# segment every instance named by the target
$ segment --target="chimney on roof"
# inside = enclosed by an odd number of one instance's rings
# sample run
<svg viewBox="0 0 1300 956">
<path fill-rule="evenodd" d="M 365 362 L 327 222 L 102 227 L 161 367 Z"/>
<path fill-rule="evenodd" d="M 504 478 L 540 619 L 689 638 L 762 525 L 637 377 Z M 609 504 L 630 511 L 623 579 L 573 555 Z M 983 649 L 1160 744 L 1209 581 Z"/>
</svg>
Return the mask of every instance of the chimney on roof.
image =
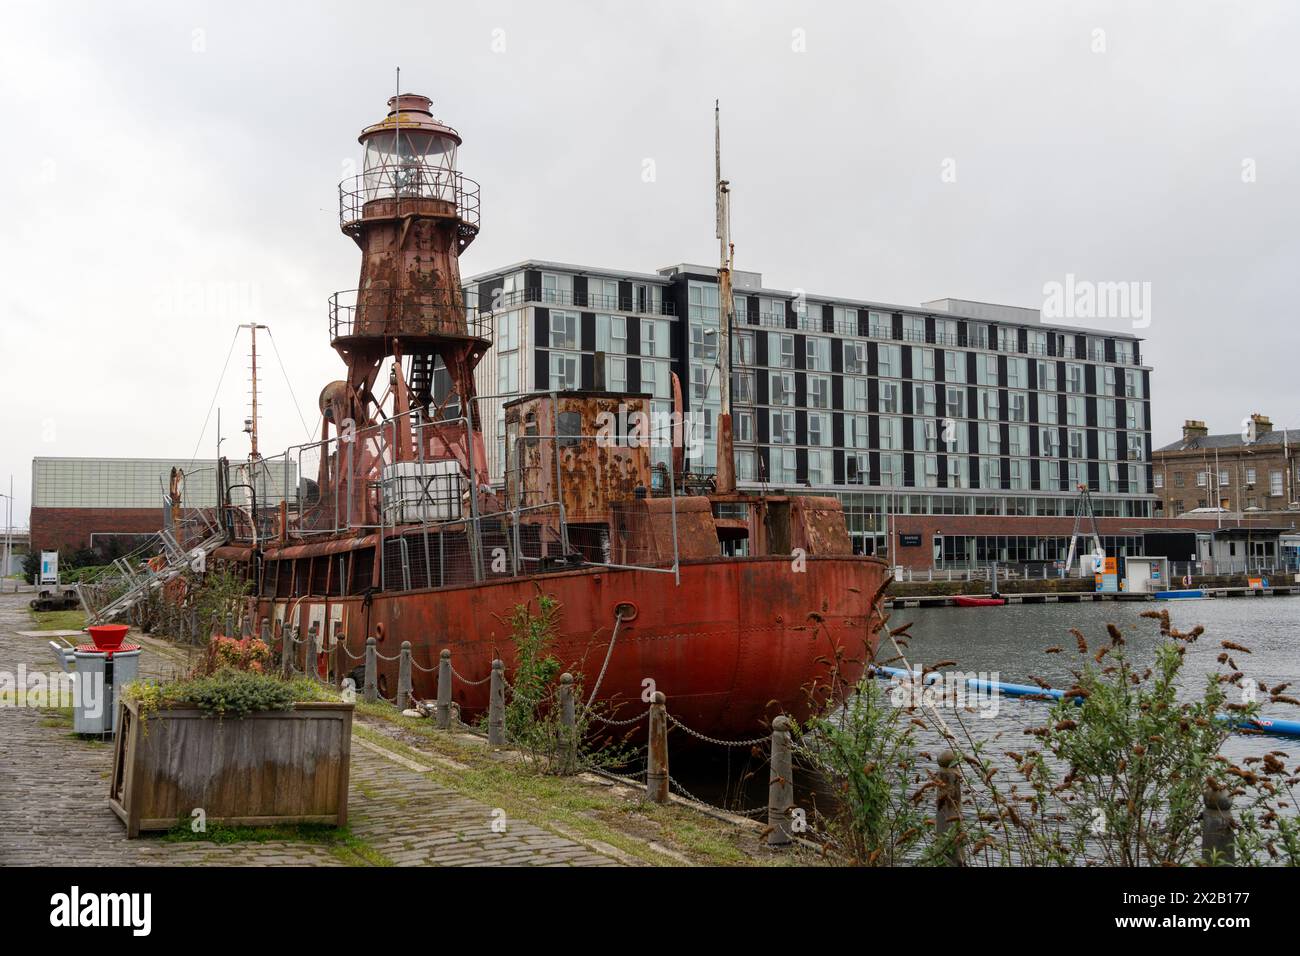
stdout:
<svg viewBox="0 0 1300 956">
<path fill-rule="evenodd" d="M 1254 424 L 1255 428 L 1255 435 L 1257 439 L 1268 433 L 1272 430 L 1272 424 L 1271 420 L 1268 416 L 1257 413 L 1250 415 L 1251 420 Z"/>
<path fill-rule="evenodd" d="M 1185 420 L 1183 428 L 1183 442 L 1189 442 L 1199 438 L 1203 438 L 1208 436 L 1208 427 L 1204 421 L 1192 420 Z"/>
</svg>

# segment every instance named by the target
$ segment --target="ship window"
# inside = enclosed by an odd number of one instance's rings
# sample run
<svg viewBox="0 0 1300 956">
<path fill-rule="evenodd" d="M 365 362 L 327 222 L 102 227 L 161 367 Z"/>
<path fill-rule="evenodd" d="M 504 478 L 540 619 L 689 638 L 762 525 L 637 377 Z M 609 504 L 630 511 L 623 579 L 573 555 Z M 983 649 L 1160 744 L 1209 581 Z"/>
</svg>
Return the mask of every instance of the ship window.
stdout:
<svg viewBox="0 0 1300 956">
<path fill-rule="evenodd" d="M 358 594 L 362 593 L 371 586 L 375 554 L 374 547 L 361 549 L 353 552 L 350 594 Z"/>
<path fill-rule="evenodd" d="M 573 411 L 559 412 L 558 419 L 558 445 L 563 446 L 575 446 L 579 444 L 579 438 L 581 434 L 582 416 L 580 412 Z"/>
</svg>

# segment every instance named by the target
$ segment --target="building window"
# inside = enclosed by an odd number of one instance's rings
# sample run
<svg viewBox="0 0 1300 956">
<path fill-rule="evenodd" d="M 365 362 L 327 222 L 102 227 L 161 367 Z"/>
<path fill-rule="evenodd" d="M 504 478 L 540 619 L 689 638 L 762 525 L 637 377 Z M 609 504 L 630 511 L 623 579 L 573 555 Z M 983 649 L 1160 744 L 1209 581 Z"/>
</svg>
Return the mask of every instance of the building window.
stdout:
<svg viewBox="0 0 1300 956">
<path fill-rule="evenodd" d="M 853 411 L 868 411 L 868 381 L 865 379 L 857 378 L 852 380 L 853 384 Z M 886 383 L 881 383 L 882 390 Z"/>
<path fill-rule="evenodd" d="M 795 402 L 795 380 L 793 372 L 772 372 L 770 376 L 770 389 L 769 402 L 773 405 L 793 406 Z"/>
<path fill-rule="evenodd" d="M 733 373 L 733 400 L 738 403 L 747 403 L 752 404 L 755 400 L 755 372 L 751 370 L 740 370 Z"/>
<path fill-rule="evenodd" d="M 1067 391 L 1071 393 L 1080 394 L 1084 393 L 1084 369 L 1082 365 L 1074 364 L 1067 364 L 1066 368 L 1067 380 Z"/>
<path fill-rule="evenodd" d="M 950 383 L 960 384 L 965 382 L 965 376 L 966 366 L 964 353 L 948 350 L 945 354 L 945 382 Z"/>
<path fill-rule="evenodd" d="M 830 340 L 822 338 L 809 337 L 805 340 L 806 362 L 806 368 L 810 371 L 830 371 Z"/>
<path fill-rule="evenodd" d="M 771 416 L 771 443 L 776 444 L 794 444 L 796 436 L 795 421 L 795 416 L 793 412 L 772 411 Z"/>
<path fill-rule="evenodd" d="M 607 385 L 610 391 L 623 392 L 627 390 L 626 359 L 622 357 L 608 356 L 606 360 L 607 364 Z"/>
<path fill-rule="evenodd" d="M 1197 487 L 1202 488 L 1207 487 L 1208 481 L 1208 473 L 1204 471 L 1197 471 L 1196 480 Z"/>
<path fill-rule="evenodd" d="M 826 433 L 825 424 L 826 418 L 820 413 L 809 413 L 807 419 L 808 445 L 827 445 L 829 437 Z"/>
<path fill-rule="evenodd" d="M 744 480 L 755 480 L 755 468 L 756 456 L 753 449 L 738 449 L 735 453 L 735 458 L 737 478 Z"/>
<path fill-rule="evenodd" d="M 550 357 L 550 386 L 552 390 L 570 390 L 578 388 L 578 359 L 576 355 L 557 353 L 552 353 Z"/>
<path fill-rule="evenodd" d="M 1246 470 L 1246 483 L 1249 488 L 1253 488 L 1256 482 L 1257 476 L 1255 467 L 1248 467 Z"/>
<path fill-rule="evenodd" d="M 900 347 L 895 345 L 879 345 L 878 350 L 878 375 L 882 376 L 893 377 L 899 376 L 901 368 L 900 363 Z"/>
<path fill-rule="evenodd" d="M 1274 470 L 1270 472 L 1270 496 L 1275 497 L 1281 497 L 1283 494 L 1283 472 L 1280 470 Z"/>
<path fill-rule="evenodd" d="M 734 435 L 736 442 L 749 443 L 755 441 L 754 430 L 754 412 L 749 410 L 735 411 L 734 420 Z"/>
<path fill-rule="evenodd" d="M 564 274 L 542 274 L 542 301 L 546 303 L 571 304 L 573 279 L 572 275 Z"/>
<path fill-rule="evenodd" d="M 808 473 L 807 480 L 810 485 L 828 484 L 832 479 L 831 456 L 830 451 L 813 449 L 808 452 Z"/>
<path fill-rule="evenodd" d="M 879 394 L 879 404 L 881 413 L 895 414 L 900 411 L 898 395 L 898 384 L 891 382 L 878 382 Z M 866 410 L 865 392 L 866 388 L 866 382 L 861 380 L 856 384 L 861 384 L 863 392 L 863 404 L 855 406 L 856 410 Z"/>
<path fill-rule="evenodd" d="M 698 323 L 692 323 L 690 327 L 691 347 L 691 357 L 696 360 L 714 362 L 717 354 L 717 329 L 713 327 L 706 328 Z"/>
<path fill-rule="evenodd" d="M 933 349 L 919 349 L 914 349 L 914 362 L 918 352 L 920 360 L 917 364 L 919 372 L 914 368 L 913 375 L 927 381 L 933 381 L 935 377 L 935 358 Z"/>
<path fill-rule="evenodd" d="M 844 344 L 844 372 L 850 374 L 860 374 L 864 375 L 868 373 L 868 356 L 866 343 L 860 342 L 846 342 Z"/>
<path fill-rule="evenodd" d="M 579 317 L 577 313 L 558 310 L 552 310 L 550 317 L 551 328 L 550 347 L 554 349 L 578 349 L 578 325 Z"/>
<path fill-rule="evenodd" d="M 848 446 L 857 449 L 869 449 L 869 421 L 867 416 L 853 416 L 848 418 L 846 423 L 848 433 L 846 437 Z"/>
<path fill-rule="evenodd" d="M 902 447 L 901 437 L 902 433 L 902 419 L 897 417 L 881 417 L 879 421 L 879 443 L 881 449 L 898 449 Z"/>
<path fill-rule="evenodd" d="M 753 366 L 754 362 L 754 338 L 752 333 L 738 333 L 732 336 L 732 359 L 733 365 Z"/>
<path fill-rule="evenodd" d="M 774 449 L 771 458 L 773 465 L 772 481 L 779 484 L 793 483 L 796 479 L 797 471 L 796 453 L 795 449 Z"/>
<path fill-rule="evenodd" d="M 710 392 L 712 367 L 708 366 L 692 365 L 691 370 L 692 392 L 692 400 L 702 402 L 709 400 L 708 392 Z"/>
<path fill-rule="evenodd" d="M 913 412 L 918 415 L 936 415 L 936 397 L 934 385 L 926 385 L 918 384 L 914 386 L 915 392 L 914 396 L 915 400 Z"/>
<path fill-rule="evenodd" d="M 1085 456 L 1085 439 L 1084 432 L 1080 430 L 1071 430 L 1068 432 L 1069 444 L 1069 457 L 1072 459 L 1083 459 Z"/>
<path fill-rule="evenodd" d="M 498 359 L 498 371 L 497 394 L 511 394 L 518 388 L 519 378 L 519 352 L 507 352 L 501 354 Z"/>
<path fill-rule="evenodd" d="M 950 386 L 945 389 L 945 413 L 950 418 L 965 418 L 965 392 L 963 388 Z"/>
<path fill-rule="evenodd" d="M 778 368 L 794 368 L 794 338 L 791 334 L 769 333 L 769 365 Z"/>
<path fill-rule="evenodd" d="M 669 368 L 668 363 L 642 359 L 641 364 L 641 391 L 650 391 L 655 398 L 667 399 L 671 397 L 671 390 L 669 382 Z"/>
<path fill-rule="evenodd" d="M 1164 475 L 1160 472 L 1156 472 L 1154 475 L 1154 488 L 1161 491 L 1164 487 Z"/>
<path fill-rule="evenodd" d="M 642 319 L 642 338 L 641 349 L 643 355 L 658 357 L 670 357 L 670 346 L 668 332 L 668 323 L 662 320 Z"/>
<path fill-rule="evenodd" d="M 831 379 L 827 376 L 808 376 L 807 384 L 808 394 L 807 398 L 809 407 L 818 408 L 830 408 Z"/>
</svg>

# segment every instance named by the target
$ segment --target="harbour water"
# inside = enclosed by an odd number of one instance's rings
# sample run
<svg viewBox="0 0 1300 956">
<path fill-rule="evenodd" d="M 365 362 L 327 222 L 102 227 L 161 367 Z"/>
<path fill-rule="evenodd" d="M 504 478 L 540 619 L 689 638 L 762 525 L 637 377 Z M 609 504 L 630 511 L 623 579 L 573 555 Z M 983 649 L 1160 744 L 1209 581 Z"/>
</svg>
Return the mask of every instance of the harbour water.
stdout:
<svg viewBox="0 0 1300 956">
<path fill-rule="evenodd" d="M 1173 627 L 1186 632 L 1200 623 L 1206 632 L 1188 647 L 1183 674 L 1188 693 L 1201 691 L 1204 676 L 1220 669 L 1216 661 L 1225 640 L 1250 648 L 1252 653 L 1229 652 L 1245 675 L 1268 687 L 1293 681 L 1292 693 L 1300 687 L 1300 597 L 1267 597 L 1158 602 L 1118 602 L 966 608 L 897 609 L 891 616 L 890 628 L 912 621 L 910 646 L 904 649 L 913 668 L 954 660 L 958 662 L 945 670 L 988 672 L 993 679 L 1015 683 L 1032 683 L 1037 676 L 1057 687 L 1068 687 L 1080 659 L 1070 627 L 1081 630 L 1094 651 L 1109 641 L 1105 626 L 1114 623 L 1123 633 L 1130 659 L 1144 667 L 1151 662 L 1160 638 L 1158 622 L 1140 617 L 1144 611 L 1168 609 Z M 1048 703 L 1001 698 L 995 716 L 969 715 L 966 722 L 978 739 L 1001 735 L 1010 750 L 1025 747 L 1024 728 L 1041 722 Z M 1300 755 L 1300 741 L 1234 733 L 1223 752 L 1234 759 L 1279 749 Z M 1260 697 L 1263 713 L 1295 720 L 1300 718 L 1300 707 L 1268 703 L 1266 692 Z M 882 660 L 893 651 L 886 646 L 880 653 Z M 1061 647 L 1061 653 L 1044 653 L 1050 647 Z"/>
<path fill-rule="evenodd" d="M 1111 642 L 1105 627 L 1113 622 L 1123 633 L 1131 661 L 1145 668 L 1161 640 L 1158 622 L 1140 616 L 1145 611 L 1168 609 L 1173 627 L 1184 632 L 1203 624 L 1205 633 L 1187 648 L 1183 692 L 1200 694 L 1207 675 L 1217 670 L 1222 640 L 1248 647 L 1252 653 L 1229 652 L 1243 673 L 1269 688 L 1292 681 L 1287 693 L 1300 698 L 1300 596 L 1147 602 L 1093 602 L 1074 604 L 1014 605 L 985 608 L 922 608 L 893 610 L 889 623 L 891 629 L 912 621 L 906 654 L 908 663 L 916 668 L 954 660 L 941 671 L 973 673 L 1003 682 L 1031 684 L 1036 676 L 1063 690 L 1074 681 L 1069 671 L 1081 665 L 1071 627 L 1082 630 L 1093 653 Z M 744 749 L 719 754 L 708 750 L 691 755 L 672 771 L 691 791 L 707 801 L 737 809 L 761 807 L 766 800 L 767 772 L 765 763 Z M 988 742 L 988 755 L 1010 775 L 1015 767 L 1004 751 L 1022 751 L 1036 743 L 1024 730 L 1044 723 L 1050 703 L 1004 696 L 962 715 L 962 721 L 973 739 Z M 1288 754 L 1287 764 L 1300 760 L 1300 740 L 1239 733 L 1229 736 L 1222 752 L 1234 761 L 1279 750 Z M 1266 691 L 1261 690 L 1262 714 L 1300 720 L 1300 707 L 1268 703 Z M 943 738 L 936 732 L 917 730 L 917 749 L 934 754 L 945 748 Z M 878 660 L 898 666 L 886 638 Z M 796 788 L 804 794 L 813 782 L 796 772 Z M 951 724 L 953 717 L 949 709 L 941 712 Z M 1060 653 L 1045 653 L 1051 647 L 1060 647 Z"/>
</svg>

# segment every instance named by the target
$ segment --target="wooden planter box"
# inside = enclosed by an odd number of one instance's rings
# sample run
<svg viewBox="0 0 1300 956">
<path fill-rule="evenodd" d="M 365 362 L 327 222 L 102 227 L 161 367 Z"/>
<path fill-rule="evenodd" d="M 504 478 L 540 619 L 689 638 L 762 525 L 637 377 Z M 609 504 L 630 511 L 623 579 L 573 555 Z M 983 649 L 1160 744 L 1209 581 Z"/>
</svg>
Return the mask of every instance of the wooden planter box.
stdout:
<svg viewBox="0 0 1300 956">
<path fill-rule="evenodd" d="M 297 703 L 292 711 L 262 711 L 240 718 L 217 719 L 193 708 L 160 709 L 141 721 L 136 702 L 123 700 L 121 704 L 109 798 L 112 808 L 126 825 L 128 838 L 136 838 L 142 830 L 168 830 L 200 808 L 205 811 L 207 824 L 254 826 L 305 823 L 347 824 L 352 704 L 335 702 Z"/>
</svg>

